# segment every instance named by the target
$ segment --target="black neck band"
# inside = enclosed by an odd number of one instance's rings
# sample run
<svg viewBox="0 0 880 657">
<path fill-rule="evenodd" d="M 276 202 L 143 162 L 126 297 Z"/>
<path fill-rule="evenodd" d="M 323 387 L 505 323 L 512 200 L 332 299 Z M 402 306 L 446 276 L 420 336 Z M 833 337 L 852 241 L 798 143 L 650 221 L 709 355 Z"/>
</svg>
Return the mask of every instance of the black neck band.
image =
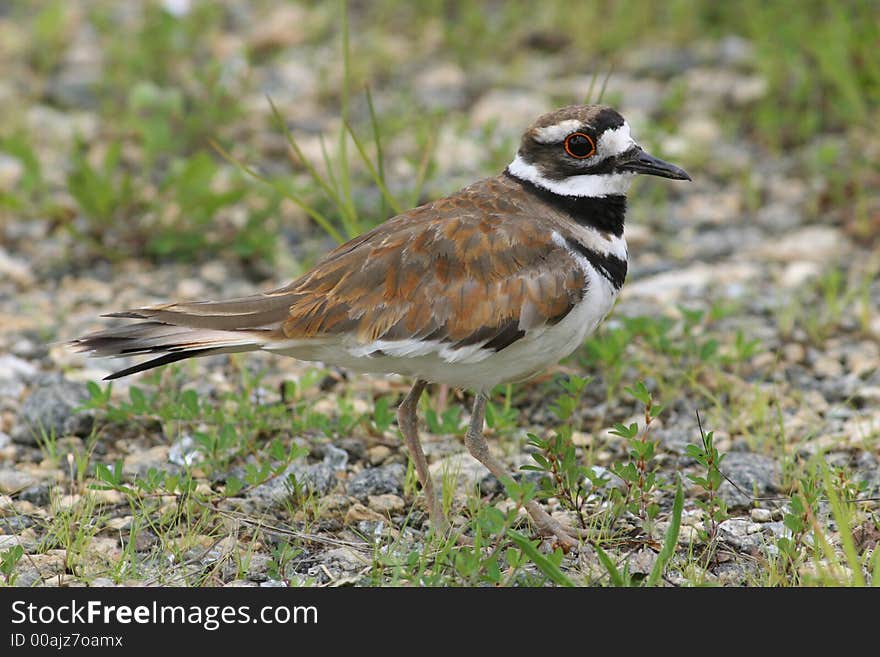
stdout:
<svg viewBox="0 0 880 657">
<path fill-rule="evenodd" d="M 507 168 L 504 173 L 510 178 L 518 182 L 525 190 L 566 214 L 578 224 L 592 227 L 599 231 L 609 233 L 619 238 L 623 233 L 626 205 L 626 197 L 622 195 L 610 195 L 602 197 L 576 196 L 561 195 L 515 176 Z"/>
</svg>

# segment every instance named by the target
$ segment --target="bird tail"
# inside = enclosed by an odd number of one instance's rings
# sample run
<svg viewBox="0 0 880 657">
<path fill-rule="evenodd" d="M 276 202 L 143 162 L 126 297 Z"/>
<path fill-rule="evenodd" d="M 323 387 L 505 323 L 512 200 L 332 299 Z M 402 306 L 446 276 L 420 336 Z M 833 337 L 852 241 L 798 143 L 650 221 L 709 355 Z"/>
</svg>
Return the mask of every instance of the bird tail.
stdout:
<svg viewBox="0 0 880 657">
<path fill-rule="evenodd" d="M 201 302 L 173 304 L 144 308 L 103 315 L 109 317 L 144 320 L 130 325 L 112 328 L 92 333 L 71 341 L 69 345 L 77 351 L 100 357 L 116 357 L 153 354 L 157 357 L 111 374 L 105 380 L 116 379 L 166 364 L 193 357 L 258 350 L 280 333 L 280 324 L 289 312 L 290 295 L 270 293 L 222 302 Z"/>
</svg>

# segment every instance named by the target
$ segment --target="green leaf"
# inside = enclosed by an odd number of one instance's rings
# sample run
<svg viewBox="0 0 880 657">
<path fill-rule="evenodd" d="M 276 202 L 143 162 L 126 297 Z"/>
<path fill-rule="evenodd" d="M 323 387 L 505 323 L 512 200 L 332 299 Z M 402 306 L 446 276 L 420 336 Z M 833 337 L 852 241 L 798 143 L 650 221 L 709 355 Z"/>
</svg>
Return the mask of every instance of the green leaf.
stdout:
<svg viewBox="0 0 880 657">
<path fill-rule="evenodd" d="M 561 586 L 570 587 L 575 587 L 574 583 L 560 570 L 559 566 L 555 564 L 538 550 L 535 543 L 531 541 L 524 535 L 511 529 L 507 529 L 507 535 L 531 560 L 543 573 L 555 583 Z"/>
<path fill-rule="evenodd" d="M 627 583 L 615 565 L 613 561 L 601 547 L 597 543 L 594 547 L 601 564 L 609 574 L 613 586 L 618 587 L 626 587 Z"/>
<path fill-rule="evenodd" d="M 676 491 L 673 505 L 671 521 L 665 536 L 664 543 L 652 570 L 646 582 L 647 586 L 656 586 L 660 579 L 668 563 L 674 554 L 680 530 L 683 507 L 683 491 L 680 476 L 677 480 Z"/>
<path fill-rule="evenodd" d="M 624 390 L 631 396 L 646 405 L 648 405 L 651 400 L 651 395 L 642 381 L 638 381 L 634 387 L 625 387 Z"/>
<path fill-rule="evenodd" d="M 229 476 L 225 483 L 225 495 L 228 497 L 234 497 L 237 493 L 241 491 L 244 485 L 241 480 L 234 476 Z"/>
<path fill-rule="evenodd" d="M 628 426 L 621 423 L 615 423 L 614 428 L 608 433 L 628 439 L 633 438 L 638 434 L 638 423 L 633 423 Z"/>
<path fill-rule="evenodd" d="M 536 453 L 532 455 L 533 460 L 545 471 L 551 470 L 551 466 L 547 458 L 541 454 Z"/>
<path fill-rule="evenodd" d="M 195 390 L 190 389 L 182 392 L 180 400 L 182 406 L 191 418 L 197 417 L 199 412 L 199 403 L 198 396 Z"/>
</svg>

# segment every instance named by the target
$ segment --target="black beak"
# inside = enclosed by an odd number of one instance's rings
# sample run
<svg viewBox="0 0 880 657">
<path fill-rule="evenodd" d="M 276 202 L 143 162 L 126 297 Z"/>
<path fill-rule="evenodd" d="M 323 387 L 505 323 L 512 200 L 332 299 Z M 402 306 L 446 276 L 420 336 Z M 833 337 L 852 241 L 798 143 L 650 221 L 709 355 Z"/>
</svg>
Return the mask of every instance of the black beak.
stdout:
<svg viewBox="0 0 880 657">
<path fill-rule="evenodd" d="M 682 180 L 692 180 L 687 172 L 681 168 L 651 155 L 640 148 L 636 148 L 631 155 L 625 153 L 622 157 L 622 161 L 617 164 L 616 168 L 620 171 L 626 171 L 657 176 L 671 179 Z"/>
</svg>

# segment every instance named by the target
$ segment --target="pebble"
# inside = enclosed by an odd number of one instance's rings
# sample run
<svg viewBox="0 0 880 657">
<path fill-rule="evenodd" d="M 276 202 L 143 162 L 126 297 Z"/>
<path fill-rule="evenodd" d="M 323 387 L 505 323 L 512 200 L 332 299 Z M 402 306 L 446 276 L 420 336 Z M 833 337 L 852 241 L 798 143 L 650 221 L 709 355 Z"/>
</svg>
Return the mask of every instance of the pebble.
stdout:
<svg viewBox="0 0 880 657">
<path fill-rule="evenodd" d="M 743 491 L 745 495 L 736 490 L 728 481 L 724 481 L 719 489 L 719 495 L 731 509 L 749 507 L 751 502 L 750 496 L 755 495 L 762 497 L 776 492 L 778 488 L 780 466 L 775 459 L 760 454 L 749 452 L 728 452 L 723 462 L 723 468 L 726 475 Z"/>
<path fill-rule="evenodd" d="M 665 272 L 628 283 L 621 291 L 621 296 L 626 299 L 639 298 L 649 299 L 657 303 L 670 304 L 688 296 L 701 294 L 712 284 L 744 283 L 758 278 L 761 274 L 759 266 L 746 262 L 720 262 L 713 265 L 699 263 L 675 271 Z"/>
<path fill-rule="evenodd" d="M 360 503 L 355 503 L 346 511 L 344 523 L 350 525 L 363 521 L 368 521 L 381 522 L 385 520 L 385 516 L 382 515 L 375 510 L 369 508 Z"/>
<path fill-rule="evenodd" d="M 821 275 L 822 271 L 821 264 L 813 261 L 803 260 L 796 260 L 787 264 L 780 277 L 780 282 L 783 287 L 790 288 L 798 288 Z"/>
<path fill-rule="evenodd" d="M 85 549 L 85 555 L 86 559 L 92 558 L 100 560 L 104 562 L 111 563 L 118 561 L 121 557 L 122 551 L 118 540 L 114 538 L 102 537 L 93 537 L 89 542 Z"/>
<path fill-rule="evenodd" d="M 810 261 L 824 264 L 842 254 L 847 246 L 847 241 L 843 234 L 838 229 L 828 226 L 810 226 L 787 233 L 784 240 L 771 240 L 753 250 L 754 254 L 766 260 L 788 263 Z M 747 251 L 744 255 L 753 255 Z"/>
<path fill-rule="evenodd" d="M 328 443 L 323 447 L 323 464 L 336 472 L 343 472 L 346 470 L 349 458 L 348 451 L 340 448 Z"/>
<path fill-rule="evenodd" d="M 0 493 L 13 494 L 37 484 L 39 480 L 33 475 L 19 469 L 7 468 L 0 468 Z"/>
<path fill-rule="evenodd" d="M 822 355 L 813 362 L 812 366 L 813 372 L 821 377 L 833 379 L 838 379 L 843 375 L 844 371 L 843 366 L 838 359 L 827 355 Z"/>
<path fill-rule="evenodd" d="M 346 571 L 354 571 L 359 570 L 370 564 L 370 560 L 365 556 L 351 548 L 346 546 L 342 546 L 328 551 L 322 556 L 322 563 L 339 567 Z"/>
<path fill-rule="evenodd" d="M 847 370 L 856 376 L 860 377 L 878 370 L 880 370 L 880 345 L 874 341 L 866 341 L 864 340 L 852 345 L 848 345 L 845 349 L 845 361 Z"/>
<path fill-rule="evenodd" d="M 759 523 L 766 523 L 772 521 L 772 513 L 769 509 L 757 508 L 753 508 L 750 512 L 750 517 L 754 522 Z"/>
<path fill-rule="evenodd" d="M 151 468 L 158 470 L 165 470 L 171 472 L 178 467 L 170 463 L 168 458 L 170 449 L 169 445 L 157 445 L 150 448 L 134 451 L 127 454 L 123 460 L 123 473 L 130 476 L 144 477 Z"/>
<path fill-rule="evenodd" d="M 290 478 L 293 477 L 299 485 L 304 485 L 309 490 L 320 495 L 325 495 L 337 485 L 336 470 L 325 462 L 309 465 L 293 462 L 283 472 L 269 480 L 247 491 L 246 496 L 261 506 L 275 506 L 284 504 L 291 496 L 291 489 Z"/>
<path fill-rule="evenodd" d="M 367 458 L 372 465 L 376 466 L 381 464 L 390 457 L 393 452 L 390 448 L 384 445 L 377 445 L 370 447 L 367 451 Z"/>
<path fill-rule="evenodd" d="M 0 382 L 9 381 L 29 382 L 35 378 L 39 371 L 32 363 L 28 361 L 11 354 L 2 354 L 0 357 Z M 3 255 L 0 255 L 1 260 Z M 0 265 L 1 270 L 3 265 Z"/>
<path fill-rule="evenodd" d="M 92 413 L 75 410 L 89 398 L 86 385 L 66 380 L 59 375 L 50 376 L 39 381 L 34 389 L 25 399 L 22 405 L 19 418 L 19 425 L 12 433 L 12 439 L 21 444 L 36 445 L 42 435 L 59 437 L 70 434 L 84 436 L 90 434 L 94 420 Z"/>
<path fill-rule="evenodd" d="M 630 554 L 627 559 L 627 565 L 631 574 L 647 575 L 651 573 L 659 555 L 653 550 L 649 548 L 644 548 Z"/>
<path fill-rule="evenodd" d="M 489 476 L 487 468 L 467 452 L 460 452 L 445 457 L 436 462 L 429 465 L 429 472 L 436 482 L 444 482 L 450 479 L 454 482 L 456 491 L 461 494 L 466 494 L 472 491 L 485 478 Z"/>
<path fill-rule="evenodd" d="M 402 497 L 392 494 L 384 494 L 380 495 L 373 495 L 368 497 L 368 507 L 381 514 L 390 515 L 400 513 L 404 511 L 406 507 L 405 502 Z"/>
<path fill-rule="evenodd" d="M 806 356 L 806 352 L 803 346 L 799 343 L 789 342 L 782 347 L 782 355 L 785 360 L 790 363 L 799 363 L 803 362 Z"/>
<path fill-rule="evenodd" d="M 41 554 L 30 554 L 19 560 L 14 571 L 16 586 L 31 587 L 42 580 L 65 573 L 67 550 L 59 549 L 53 549 Z"/>
<path fill-rule="evenodd" d="M 387 493 L 401 494 L 406 470 L 404 465 L 397 463 L 393 463 L 372 468 L 366 468 L 349 478 L 345 489 L 349 495 L 363 501 L 371 495 L 379 495 Z"/>
</svg>

